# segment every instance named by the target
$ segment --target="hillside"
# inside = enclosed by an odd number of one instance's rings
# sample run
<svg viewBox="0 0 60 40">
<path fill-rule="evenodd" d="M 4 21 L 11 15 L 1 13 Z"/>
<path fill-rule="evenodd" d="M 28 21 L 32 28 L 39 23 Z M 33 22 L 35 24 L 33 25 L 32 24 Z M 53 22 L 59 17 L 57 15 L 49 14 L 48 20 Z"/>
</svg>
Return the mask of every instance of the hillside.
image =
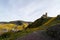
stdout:
<svg viewBox="0 0 60 40">
<path fill-rule="evenodd" d="M 32 33 L 28 35 L 18 38 L 17 40 L 20 40 L 21 39 L 21 40 L 25 40 L 26 39 L 26 40 L 55 40 L 56 39 L 56 40 L 59 40 L 59 33 L 57 34 L 57 32 L 59 32 L 60 29 L 60 15 L 57 15 L 57 17 L 47 17 L 47 18 L 44 18 L 44 20 L 42 21 L 42 19 L 41 19 L 42 17 L 33 22 L 32 24 L 28 25 L 28 28 L 31 28 L 29 30 L 32 31 Z M 45 33 L 46 30 L 48 33 Z M 53 38 L 55 36 L 56 38 Z M 49 19 L 48 21 L 47 19 Z M 40 23 L 42 23 L 41 25 Z M 44 22 L 44 21 L 46 21 Z M 39 22 L 41 22 L 39 23 Z M 51 33 L 53 33 L 51 34 Z M 57 35 L 55 36 L 55 35 Z M 56 37 L 56 36 L 58 36 Z M 41 37 L 43 37 L 41 38 Z M 57 38 L 58 37 L 58 39 Z M 43 23 L 42 22 L 43 22 Z M 40 24 L 40 25 L 39 24 Z M 47 29 L 48 29 L 48 30 Z M 40 30 L 40 31 L 39 30 Z M 38 31 L 39 31 L 39 32 Z M 50 37 L 51 36 L 51 37 Z"/>
<path fill-rule="evenodd" d="M 5 23 L 6 22 L 1 23 L 3 22 L 0 22 L 0 30 L 1 28 L 4 32 L 6 28 L 8 30 L 10 30 L 8 32 L 3 34 L 3 35 L 0 36 L 0 38 L 6 40 L 4 39 L 11 40 L 15 40 L 16 38 L 20 38 L 26 36 L 24 35 L 29 35 L 30 33 L 34 33 L 35 32 L 40 30 L 40 31 L 44 30 L 42 31 L 46 31 L 46 29 L 55 25 L 60 24 L 60 15 L 57 15 L 57 17 L 48 17 L 48 15 L 46 14 L 44 15 L 43 15 L 39 18 L 33 22 L 29 22 L 21 21 L 13 21 Z M 14 31 L 10 31 L 13 30 L 14 29 Z M 35 34 L 33 34 L 33 35 L 34 35 Z M 9 36 L 10 35 L 12 36 Z M 8 36 L 10 37 L 7 37 Z"/>
<path fill-rule="evenodd" d="M 15 40 L 60 40 L 60 24 L 58 24 L 56 25 L 51 26 L 46 30 L 40 30 L 30 33 L 30 34 L 23 37 L 18 38 Z"/>
<path fill-rule="evenodd" d="M 60 24 L 60 15 L 58 15 L 53 21 L 48 24 L 48 26 L 54 24 Z"/>
<path fill-rule="evenodd" d="M 31 23 L 33 22 L 31 22 L 19 21 L 11 21 L 9 22 L 0 22 L 0 35 L 6 32 L 12 31 L 15 32 L 23 30 Z"/>
<path fill-rule="evenodd" d="M 38 27 L 42 25 L 46 22 L 52 18 L 50 17 L 46 18 L 42 18 L 42 17 L 38 19 L 28 26 L 29 28 L 33 27 L 32 28 L 34 27 Z"/>
<path fill-rule="evenodd" d="M 31 28 L 32 26 L 32 28 L 41 26 L 42 25 L 51 19 L 53 17 L 48 17 L 47 14 L 47 13 L 43 15 L 39 18 L 29 25 L 28 24 L 28 28 Z"/>
<path fill-rule="evenodd" d="M 33 28 L 41 26 L 51 26 L 56 24 L 60 24 L 60 15 L 56 16 L 58 17 L 48 17 L 48 15 L 45 19 L 43 16 L 40 18 L 34 21 L 32 24 L 28 25 L 28 28 Z"/>
</svg>

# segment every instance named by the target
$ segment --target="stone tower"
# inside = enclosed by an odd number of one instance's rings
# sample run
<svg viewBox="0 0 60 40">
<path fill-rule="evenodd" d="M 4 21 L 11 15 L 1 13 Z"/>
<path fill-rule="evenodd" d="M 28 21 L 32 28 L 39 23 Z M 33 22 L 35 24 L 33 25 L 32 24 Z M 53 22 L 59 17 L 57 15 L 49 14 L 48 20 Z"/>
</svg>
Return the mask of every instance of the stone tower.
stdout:
<svg viewBox="0 0 60 40">
<path fill-rule="evenodd" d="M 47 18 L 47 12 L 41 17 L 46 18 Z"/>
<path fill-rule="evenodd" d="M 47 11 L 45 15 L 46 17 L 47 19 Z"/>
</svg>

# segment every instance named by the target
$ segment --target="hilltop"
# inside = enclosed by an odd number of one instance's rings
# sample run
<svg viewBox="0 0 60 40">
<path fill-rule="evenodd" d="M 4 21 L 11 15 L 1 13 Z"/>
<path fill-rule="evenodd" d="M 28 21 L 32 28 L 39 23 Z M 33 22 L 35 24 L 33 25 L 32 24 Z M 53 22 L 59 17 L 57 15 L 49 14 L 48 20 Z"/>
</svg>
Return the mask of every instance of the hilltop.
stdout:
<svg viewBox="0 0 60 40">
<path fill-rule="evenodd" d="M 11 24 L 22 25 L 24 23 L 28 23 L 29 24 L 33 22 L 22 21 L 18 20 L 14 21 L 12 21 L 6 22 L 0 22 L 0 24 Z"/>
<path fill-rule="evenodd" d="M 59 24 L 60 22 L 60 15 L 57 15 L 57 17 L 48 17 L 47 13 L 43 15 L 42 14 L 41 18 L 39 18 L 29 25 L 28 24 L 28 28 L 33 28 L 41 26 L 50 26 L 55 24 Z"/>
</svg>

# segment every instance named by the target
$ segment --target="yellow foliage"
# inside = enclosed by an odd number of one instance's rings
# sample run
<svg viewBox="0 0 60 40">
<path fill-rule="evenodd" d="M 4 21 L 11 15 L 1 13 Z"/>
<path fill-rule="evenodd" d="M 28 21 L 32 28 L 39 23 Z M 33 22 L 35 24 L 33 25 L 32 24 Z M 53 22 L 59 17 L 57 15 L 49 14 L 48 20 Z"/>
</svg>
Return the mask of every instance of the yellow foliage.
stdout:
<svg viewBox="0 0 60 40">
<path fill-rule="evenodd" d="M 55 17 L 52 18 L 47 22 L 44 24 L 42 25 L 47 25 L 55 19 L 57 18 Z"/>
<path fill-rule="evenodd" d="M 19 25 L 13 24 L 0 24 L 0 30 L 1 30 L 5 29 L 9 31 L 13 29 L 22 30 L 28 26 L 28 23 L 23 23 L 23 25 Z M 15 29 L 15 27 L 16 27 L 16 28 Z"/>
</svg>

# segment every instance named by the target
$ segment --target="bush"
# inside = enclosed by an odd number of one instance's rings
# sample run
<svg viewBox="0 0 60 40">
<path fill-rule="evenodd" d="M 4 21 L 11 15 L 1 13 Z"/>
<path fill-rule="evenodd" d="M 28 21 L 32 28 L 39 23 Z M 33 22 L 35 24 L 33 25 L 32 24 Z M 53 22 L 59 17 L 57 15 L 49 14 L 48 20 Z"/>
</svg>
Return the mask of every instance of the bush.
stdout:
<svg viewBox="0 0 60 40">
<path fill-rule="evenodd" d="M 12 33 L 10 32 L 9 32 L 2 34 L 0 37 L 0 38 L 4 39 L 5 38 L 9 38 L 10 37 Z"/>
<path fill-rule="evenodd" d="M 50 36 L 50 37 L 55 39 L 60 40 L 60 24 L 56 24 L 58 25 L 50 26 L 52 27 L 48 28 L 46 32 L 47 32 L 48 36 Z"/>
<path fill-rule="evenodd" d="M 60 15 L 58 15 L 57 18 L 57 20 L 60 20 Z"/>
</svg>

